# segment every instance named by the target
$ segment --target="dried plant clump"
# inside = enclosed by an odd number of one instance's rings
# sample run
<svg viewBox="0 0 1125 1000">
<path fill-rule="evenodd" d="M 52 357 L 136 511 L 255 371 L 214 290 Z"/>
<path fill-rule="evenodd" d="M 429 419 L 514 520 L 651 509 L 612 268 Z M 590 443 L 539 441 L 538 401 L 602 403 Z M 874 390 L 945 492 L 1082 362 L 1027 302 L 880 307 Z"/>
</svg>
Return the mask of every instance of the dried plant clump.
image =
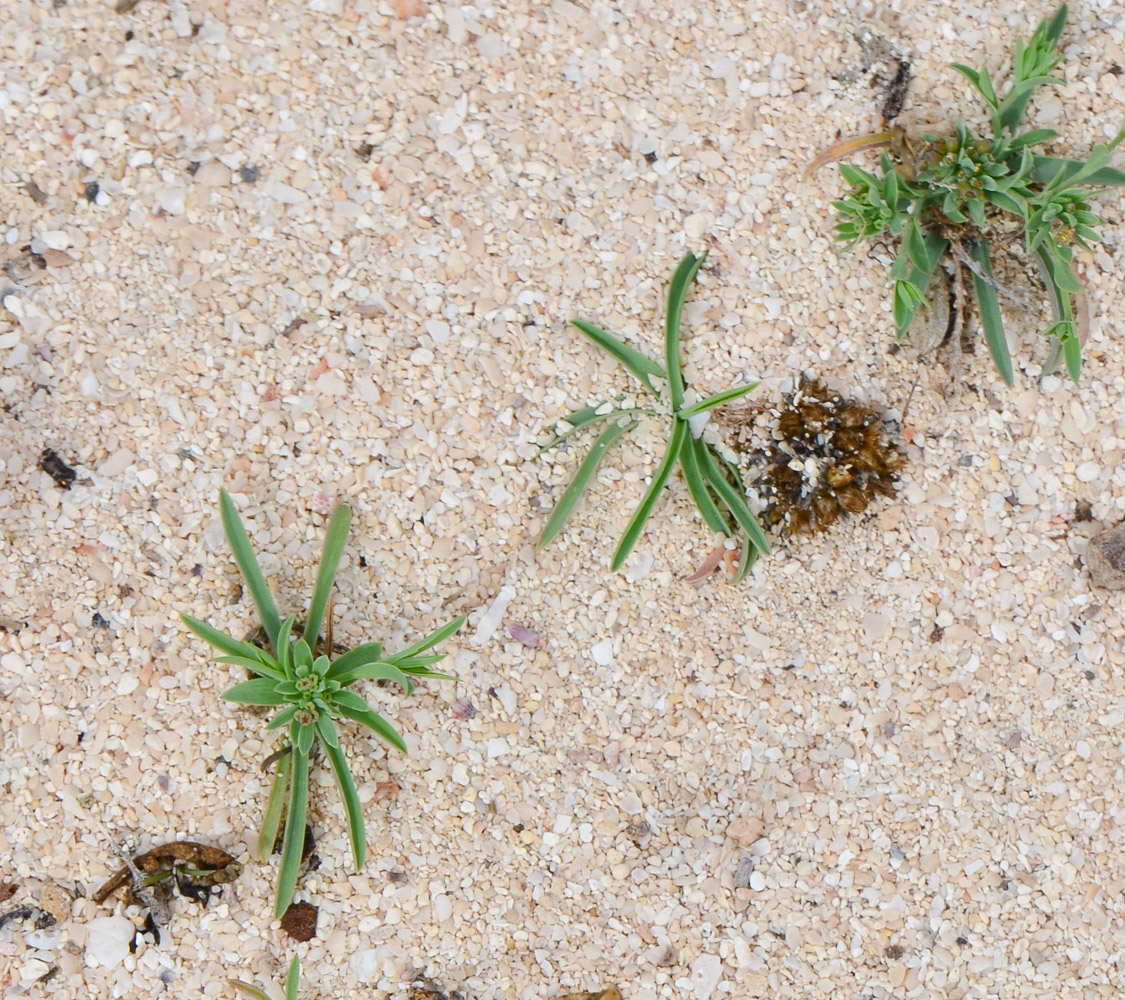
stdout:
<svg viewBox="0 0 1125 1000">
<path fill-rule="evenodd" d="M 783 535 L 812 534 L 827 530 L 842 516 L 862 513 L 875 498 L 894 496 L 902 456 L 886 433 L 882 414 L 875 408 L 840 396 L 817 380 L 805 378 L 785 398 L 779 410 L 771 411 L 774 419 L 769 442 L 747 454 L 748 464 L 758 472 L 752 486 L 766 506 L 762 516 L 767 526 Z M 744 449 L 753 443 L 754 411 L 748 411 L 736 433 L 736 443 Z"/>
</svg>

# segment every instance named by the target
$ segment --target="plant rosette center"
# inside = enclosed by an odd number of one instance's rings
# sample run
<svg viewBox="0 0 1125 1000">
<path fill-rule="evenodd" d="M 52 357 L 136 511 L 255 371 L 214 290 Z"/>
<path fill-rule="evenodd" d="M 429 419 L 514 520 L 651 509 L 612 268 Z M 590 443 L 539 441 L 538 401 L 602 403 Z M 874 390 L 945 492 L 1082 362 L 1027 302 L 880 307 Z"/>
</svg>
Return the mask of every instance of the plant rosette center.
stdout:
<svg viewBox="0 0 1125 1000">
<path fill-rule="evenodd" d="M 328 703 L 336 693 L 342 689 L 338 681 L 326 678 L 329 662 L 326 657 L 321 657 L 312 665 L 302 664 L 296 667 L 292 679 L 278 682 L 274 689 L 299 709 L 294 720 L 303 725 L 313 725 L 321 713 L 331 713 Z"/>
</svg>

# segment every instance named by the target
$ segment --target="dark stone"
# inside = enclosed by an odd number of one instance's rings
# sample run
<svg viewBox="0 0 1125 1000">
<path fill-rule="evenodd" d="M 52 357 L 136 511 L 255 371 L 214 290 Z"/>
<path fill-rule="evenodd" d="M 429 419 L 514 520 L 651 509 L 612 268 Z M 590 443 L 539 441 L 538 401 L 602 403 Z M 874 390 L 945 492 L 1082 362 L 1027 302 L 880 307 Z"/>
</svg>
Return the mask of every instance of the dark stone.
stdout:
<svg viewBox="0 0 1125 1000">
<path fill-rule="evenodd" d="M 305 902 L 298 902 L 292 904 L 281 919 L 281 927 L 290 937 L 299 942 L 305 942 L 316 936 L 316 930 L 318 914 L 318 906 Z"/>
</svg>

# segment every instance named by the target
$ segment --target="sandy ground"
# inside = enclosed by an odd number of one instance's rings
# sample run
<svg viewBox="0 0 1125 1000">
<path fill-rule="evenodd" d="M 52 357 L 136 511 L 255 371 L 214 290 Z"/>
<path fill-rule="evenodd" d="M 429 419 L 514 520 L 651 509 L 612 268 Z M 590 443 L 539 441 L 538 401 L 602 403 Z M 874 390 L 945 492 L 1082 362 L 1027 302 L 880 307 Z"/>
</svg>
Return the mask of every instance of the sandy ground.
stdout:
<svg viewBox="0 0 1125 1000">
<path fill-rule="evenodd" d="M 802 180 L 800 168 L 835 137 L 877 128 L 886 72 L 908 57 L 916 74 L 902 124 L 943 128 L 960 106 L 978 113 L 948 61 L 999 66 L 1051 7 L 1047 2 L 965 5 L 655 0 L 419 3 L 363 0 L 143 0 L 123 15 L 105 0 L 3 0 L 0 39 L 0 203 L 7 291 L 0 317 L 0 511 L 4 532 L 0 650 L 0 880 L 16 888 L 6 910 L 55 883 L 79 893 L 54 929 L 15 919 L 0 930 L 0 979 L 5 997 L 233 997 L 226 976 L 277 984 L 294 951 L 305 963 L 303 998 L 379 997 L 407 988 L 417 969 L 472 1000 L 534 1000 L 619 984 L 624 998 L 1111 998 L 1125 990 L 1122 597 L 1092 588 L 1079 557 L 1092 530 L 1120 519 L 1125 493 L 1125 361 L 1119 334 L 1123 197 L 1104 198 L 1106 246 L 1081 262 L 1094 320 L 1082 385 L 1040 377 L 1034 322 L 1010 321 L 1018 372 L 1009 391 L 979 353 L 952 399 L 943 365 L 924 366 L 907 417 L 911 435 L 899 498 L 814 540 L 782 547 L 739 586 L 684 583 L 714 544 L 678 481 L 656 511 L 628 575 L 607 569 L 618 534 L 660 456 L 663 429 L 653 425 L 612 456 L 563 537 L 543 554 L 533 542 L 583 452 L 573 447 L 538 459 L 533 442 L 564 411 L 629 389 L 625 375 L 566 326 L 580 314 L 657 353 L 666 281 L 686 248 L 710 253 L 686 313 L 685 368 L 702 392 L 760 377 L 767 400 L 808 370 L 900 416 L 920 368 L 892 346 L 885 252 L 838 253 L 831 236 L 834 171 Z M 339 585 L 337 636 L 399 647 L 459 612 L 468 628 L 447 647 L 457 684 L 431 685 L 410 699 L 369 692 L 409 736 L 406 759 L 352 729 L 346 743 L 366 807 L 372 856 L 355 874 L 330 773 L 316 772 L 312 814 L 321 866 L 303 877 L 299 896 L 320 906 L 317 938 L 295 945 L 270 917 L 274 869 L 251 860 L 273 734 L 218 696 L 235 677 L 177 622 L 185 611 L 242 634 L 257 624 L 216 524 L 219 486 L 234 493 L 283 607 L 298 612 L 311 586 L 327 509 L 345 499 L 356 513 Z M 247 868 L 206 910 L 180 900 L 162 942 L 101 965 L 89 945 L 96 919 L 139 910 L 86 898 L 116 866 L 114 846 L 129 835 L 143 846 L 186 837 L 225 847 Z M 1115 3 L 1077 2 L 1066 35 L 1066 85 L 1038 102 L 1033 119 L 1065 133 L 1056 149 L 1081 153 L 1115 133 L 1125 112 L 1125 21 Z M 486 639 L 480 619 L 505 585 L 514 594 L 497 633 Z M 64 490 L 38 464 L 48 447 L 78 473 Z M 509 638 L 513 624 L 538 634 L 534 648 Z"/>
</svg>

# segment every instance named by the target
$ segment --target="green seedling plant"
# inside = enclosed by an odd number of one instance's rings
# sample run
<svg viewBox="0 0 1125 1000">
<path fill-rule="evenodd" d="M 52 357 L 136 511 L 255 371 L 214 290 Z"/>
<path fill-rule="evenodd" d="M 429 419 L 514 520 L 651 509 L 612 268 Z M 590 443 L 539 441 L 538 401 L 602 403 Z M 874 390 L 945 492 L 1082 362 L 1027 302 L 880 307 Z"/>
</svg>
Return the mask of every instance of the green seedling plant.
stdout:
<svg viewBox="0 0 1125 1000">
<path fill-rule="evenodd" d="M 959 118 L 952 136 L 923 135 L 920 146 L 898 131 L 846 141 L 816 159 L 813 167 L 863 147 L 888 145 L 893 155 L 883 154 L 878 174 L 844 163 L 839 168 L 850 189 L 837 202 L 836 239 L 850 248 L 867 239 L 889 236 L 900 241 L 891 274 L 894 283 L 893 310 L 897 336 L 901 342 L 924 304 L 934 271 L 945 262 L 952 277 L 954 321 L 967 306 L 969 294 L 963 278 L 970 275 L 986 343 L 1000 376 L 1012 385 L 1013 367 L 1002 321 L 998 293 L 1004 293 L 993 270 L 994 252 L 1020 240 L 1046 286 L 1053 321 L 1043 333 L 1050 345 L 1043 372 L 1054 371 L 1061 357 L 1072 380 L 1079 380 L 1082 361 L 1080 324 L 1074 301 L 1083 289 L 1073 267 L 1076 248 L 1089 251 L 1099 240 L 1100 217 L 1091 210 L 1090 200 L 1106 188 L 1125 184 L 1125 173 L 1110 166 L 1111 155 L 1125 136 L 1125 128 L 1109 143 L 1096 146 L 1085 160 L 1039 155 L 1032 150 L 1059 137 L 1055 131 L 1021 126 L 1033 92 L 1039 87 L 1066 83 L 1054 73 L 1062 57 L 1060 42 L 1068 12 L 1065 4 L 1051 18 L 1042 21 L 1028 42 L 1017 42 L 1007 89 L 1002 98 L 987 70 L 952 64 L 987 104 L 991 136 L 979 137 Z"/>
<path fill-rule="evenodd" d="M 244 668 L 254 677 L 225 691 L 223 699 L 239 704 L 280 708 L 266 729 L 286 731 L 289 740 L 277 763 L 258 843 L 258 856 L 265 861 L 272 854 L 283 816 L 284 825 L 276 904 L 277 916 L 282 915 L 292 902 L 302 858 L 308 802 L 310 755 L 318 743 L 334 774 L 344 806 L 355 868 L 362 869 L 366 855 L 365 825 L 359 797 L 341 744 L 336 722 L 343 719 L 360 723 L 403 754 L 408 748 L 399 732 L 349 687 L 364 679 L 392 681 L 410 695 L 416 678 L 454 679 L 429 668 L 445 656 L 430 651 L 461 628 L 466 617 L 458 617 L 403 651 L 386 655 L 379 643 L 363 644 L 334 658 L 330 624 L 328 642 L 320 642 L 320 629 L 330 608 L 330 595 L 350 525 L 350 507 L 338 505 L 330 518 L 322 557 L 308 613 L 299 639 L 294 634 L 296 618 L 281 619 L 235 505 L 225 490 L 220 493 L 221 520 L 235 560 L 259 614 L 270 649 L 233 638 L 196 618 L 181 616 L 188 629 L 223 653 L 216 661 Z"/>
<path fill-rule="evenodd" d="M 598 465 L 614 444 L 648 417 L 670 417 L 671 424 L 666 452 L 624 532 L 610 563 L 614 571 L 623 567 L 678 464 L 694 502 L 708 526 L 716 533 L 740 537 L 741 553 L 734 580 L 743 579 L 758 554 L 770 553 L 769 541 L 745 499 L 746 492 L 738 470 L 713 445 L 694 433 L 690 421 L 752 392 L 758 383 L 746 384 L 688 404 L 680 357 L 680 325 L 686 294 L 705 258 L 687 253 L 680 263 L 669 286 L 665 331 L 665 364 L 664 368 L 600 328 L 584 320 L 573 320 L 573 325 L 593 343 L 617 360 L 638 380 L 644 392 L 655 400 L 667 399 L 667 410 L 651 406 L 621 407 L 620 399 L 578 409 L 563 419 L 552 436 L 540 446 L 543 451 L 556 446 L 575 433 L 600 424 L 603 428 L 552 512 L 537 545 L 542 549 L 557 537 L 595 475 Z"/>
<path fill-rule="evenodd" d="M 297 1000 L 300 975 L 300 968 L 299 957 L 294 955 L 287 973 L 284 989 L 284 1000 Z M 228 979 L 229 983 L 241 992 L 257 1000 L 271 1000 L 270 996 L 264 991 L 240 980 Z"/>
</svg>

